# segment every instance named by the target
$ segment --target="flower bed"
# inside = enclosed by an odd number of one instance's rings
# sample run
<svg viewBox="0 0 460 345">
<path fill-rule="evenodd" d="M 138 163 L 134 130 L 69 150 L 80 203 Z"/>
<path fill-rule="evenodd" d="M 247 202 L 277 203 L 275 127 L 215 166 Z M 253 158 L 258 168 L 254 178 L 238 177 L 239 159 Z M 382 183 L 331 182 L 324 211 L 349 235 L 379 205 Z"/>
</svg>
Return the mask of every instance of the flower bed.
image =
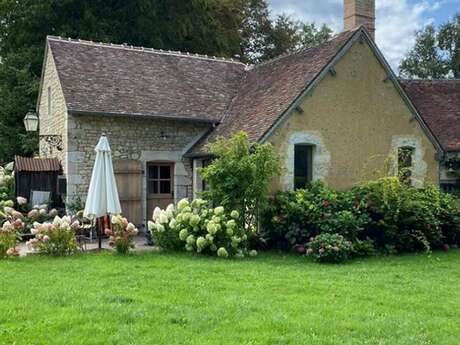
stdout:
<svg viewBox="0 0 460 345">
<path fill-rule="evenodd" d="M 305 190 L 278 193 L 264 214 L 263 235 L 270 247 L 287 248 L 306 245 L 311 249 L 308 253 L 318 255 L 318 244 L 332 240 L 324 234 L 341 236 L 353 245 L 346 257 L 371 255 L 376 250 L 387 252 L 412 252 L 422 250 L 428 251 L 434 248 L 446 248 L 460 245 L 460 201 L 452 196 L 441 192 L 435 186 L 427 186 L 421 189 L 416 189 L 403 184 L 396 178 L 389 177 L 369 182 L 345 192 L 339 192 L 327 187 L 321 183 L 315 183 Z"/>
<path fill-rule="evenodd" d="M 193 200 L 190 204 L 187 199 L 183 199 L 178 204 L 176 209 L 173 205 L 168 206 L 166 210 L 156 208 L 153 215 L 153 220 L 149 222 L 149 228 L 157 244 L 164 249 L 183 249 L 192 252 L 215 255 L 222 257 L 234 257 L 241 258 L 247 255 L 255 256 L 258 252 L 249 250 L 248 241 L 249 237 L 254 234 L 254 229 L 246 229 L 238 224 L 239 214 L 236 210 L 227 213 L 223 206 L 212 208 L 207 201 L 200 199 Z"/>
</svg>

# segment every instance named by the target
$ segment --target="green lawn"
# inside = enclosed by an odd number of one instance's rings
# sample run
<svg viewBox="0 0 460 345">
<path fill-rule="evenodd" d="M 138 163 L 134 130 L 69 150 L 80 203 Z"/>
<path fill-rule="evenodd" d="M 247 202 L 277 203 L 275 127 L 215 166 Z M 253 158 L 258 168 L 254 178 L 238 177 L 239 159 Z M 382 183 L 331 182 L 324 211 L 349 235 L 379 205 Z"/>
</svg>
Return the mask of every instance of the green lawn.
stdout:
<svg viewBox="0 0 460 345">
<path fill-rule="evenodd" d="M 254 259 L 231 261 L 177 254 L 137 253 L 129 257 L 118 257 L 108 253 L 80 255 L 67 258 L 30 257 L 0 262 L 0 344 L 153 344 L 353 344 L 437 344 L 460 344 L 460 249 L 447 254 L 439 252 L 430 255 L 416 255 L 373 258 L 338 266 L 316 264 L 297 256 L 277 254 L 263 254 Z"/>
</svg>

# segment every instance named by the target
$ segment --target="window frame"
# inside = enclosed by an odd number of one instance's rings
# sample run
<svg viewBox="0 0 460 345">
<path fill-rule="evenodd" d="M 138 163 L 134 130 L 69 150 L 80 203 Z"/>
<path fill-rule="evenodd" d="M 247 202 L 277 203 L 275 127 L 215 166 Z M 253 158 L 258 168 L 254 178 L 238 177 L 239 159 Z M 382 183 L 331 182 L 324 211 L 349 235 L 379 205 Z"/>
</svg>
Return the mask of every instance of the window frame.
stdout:
<svg viewBox="0 0 460 345">
<path fill-rule="evenodd" d="M 151 196 L 158 197 L 165 197 L 169 196 L 174 195 L 174 164 L 166 162 L 150 162 L 147 167 L 147 194 Z M 170 185 L 170 193 L 161 193 L 161 182 L 166 182 L 164 181 L 169 181 Z M 170 169 L 170 173 L 169 178 L 161 178 L 161 167 L 167 167 Z M 153 168 L 157 170 L 157 177 L 150 177 L 150 169 Z M 156 193 L 150 189 L 150 183 L 156 184 L 157 188 L 157 193 Z"/>
</svg>

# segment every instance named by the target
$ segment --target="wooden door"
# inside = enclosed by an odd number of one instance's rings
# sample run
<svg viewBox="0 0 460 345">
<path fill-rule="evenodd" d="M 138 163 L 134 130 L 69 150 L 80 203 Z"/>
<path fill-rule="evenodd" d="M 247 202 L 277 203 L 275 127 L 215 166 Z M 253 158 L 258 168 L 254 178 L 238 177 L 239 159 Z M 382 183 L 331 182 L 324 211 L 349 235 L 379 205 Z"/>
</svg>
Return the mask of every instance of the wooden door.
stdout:
<svg viewBox="0 0 460 345">
<path fill-rule="evenodd" d="M 143 171 L 141 162 L 136 160 L 118 160 L 114 162 L 114 171 L 117 184 L 120 201 L 123 214 L 129 221 L 140 227 L 143 223 L 144 219 L 142 209 L 142 181 Z"/>
<path fill-rule="evenodd" d="M 166 162 L 150 162 L 147 166 L 147 215 L 147 219 L 151 219 L 155 206 L 164 209 L 170 204 L 174 202 L 174 163 Z"/>
</svg>

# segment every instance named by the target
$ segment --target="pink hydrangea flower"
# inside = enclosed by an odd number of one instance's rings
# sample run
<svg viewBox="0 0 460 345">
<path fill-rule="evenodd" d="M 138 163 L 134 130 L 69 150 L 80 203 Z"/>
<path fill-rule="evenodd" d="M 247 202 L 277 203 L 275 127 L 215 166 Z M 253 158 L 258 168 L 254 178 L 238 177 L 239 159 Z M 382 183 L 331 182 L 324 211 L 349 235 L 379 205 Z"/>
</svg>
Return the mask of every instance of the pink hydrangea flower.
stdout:
<svg viewBox="0 0 460 345">
<path fill-rule="evenodd" d="M 24 205 L 27 204 L 27 199 L 23 197 L 19 196 L 18 196 L 16 200 L 18 201 L 16 202 L 20 205 Z"/>
</svg>

